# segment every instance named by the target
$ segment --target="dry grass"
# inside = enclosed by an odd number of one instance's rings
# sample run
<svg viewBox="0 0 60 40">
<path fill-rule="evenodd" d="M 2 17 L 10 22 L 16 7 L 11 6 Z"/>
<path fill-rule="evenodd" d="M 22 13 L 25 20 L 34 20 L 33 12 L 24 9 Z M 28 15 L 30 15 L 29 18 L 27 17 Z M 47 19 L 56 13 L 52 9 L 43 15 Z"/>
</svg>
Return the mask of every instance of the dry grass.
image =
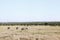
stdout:
<svg viewBox="0 0 60 40">
<path fill-rule="evenodd" d="M 19 39 L 23 40 L 60 40 L 60 27 L 58 26 L 25 26 L 27 27 L 23 26 L 0 26 L 0 40 L 21 40 Z M 21 28 L 29 28 L 27 29 L 21 30 Z M 10 27 L 10 29 L 7 29 L 7 27 Z M 18 29 L 15 28 L 18 27 Z M 38 39 L 36 39 L 36 38 L 37 38 Z"/>
</svg>

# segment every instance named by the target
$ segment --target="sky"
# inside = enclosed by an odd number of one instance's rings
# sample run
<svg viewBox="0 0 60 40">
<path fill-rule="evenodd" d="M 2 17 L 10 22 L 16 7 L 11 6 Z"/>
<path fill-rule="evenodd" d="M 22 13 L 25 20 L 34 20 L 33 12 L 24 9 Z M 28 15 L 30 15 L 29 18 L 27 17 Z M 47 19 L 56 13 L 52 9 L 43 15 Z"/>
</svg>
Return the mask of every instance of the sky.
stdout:
<svg viewBox="0 0 60 40">
<path fill-rule="evenodd" d="M 48 21 L 60 21 L 60 0 L 0 0 L 0 22 L 35 22 Z"/>
</svg>

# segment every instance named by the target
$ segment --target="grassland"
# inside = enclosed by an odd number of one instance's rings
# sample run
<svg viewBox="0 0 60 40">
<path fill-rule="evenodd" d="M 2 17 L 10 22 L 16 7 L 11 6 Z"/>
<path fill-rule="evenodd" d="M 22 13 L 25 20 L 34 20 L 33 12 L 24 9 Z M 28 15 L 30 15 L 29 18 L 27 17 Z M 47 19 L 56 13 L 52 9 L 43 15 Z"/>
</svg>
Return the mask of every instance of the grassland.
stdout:
<svg viewBox="0 0 60 40">
<path fill-rule="evenodd" d="M 43 26 L 45 25 L 41 26 L 43 25 L 39 26 L 41 25 L 36 26 L 32 25 L 34 26 L 24 26 L 17 25 L 13 26 L 0 26 L 0 40 L 60 40 L 60 26 L 51 26 L 47 25 L 49 26 Z M 7 28 L 10 27 L 10 29 Z M 18 27 L 18 29 L 15 28 Z M 24 28 L 23 30 L 21 29 Z"/>
</svg>

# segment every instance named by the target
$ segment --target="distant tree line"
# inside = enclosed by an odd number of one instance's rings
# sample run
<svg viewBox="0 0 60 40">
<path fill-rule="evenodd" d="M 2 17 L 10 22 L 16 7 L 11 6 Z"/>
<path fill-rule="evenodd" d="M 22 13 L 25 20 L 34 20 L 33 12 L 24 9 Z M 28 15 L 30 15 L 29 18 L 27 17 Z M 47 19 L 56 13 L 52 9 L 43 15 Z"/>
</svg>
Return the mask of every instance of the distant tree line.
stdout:
<svg viewBox="0 0 60 40">
<path fill-rule="evenodd" d="M 15 23 L 12 22 L 10 23 L 0 23 L 0 25 L 12 25 L 12 26 L 16 25 L 27 26 L 35 25 L 35 26 L 40 25 L 44 25 L 47 26 L 45 25 L 54 26 L 60 26 L 60 22 L 20 22 L 22 23 L 18 22 L 13 22 Z"/>
</svg>

